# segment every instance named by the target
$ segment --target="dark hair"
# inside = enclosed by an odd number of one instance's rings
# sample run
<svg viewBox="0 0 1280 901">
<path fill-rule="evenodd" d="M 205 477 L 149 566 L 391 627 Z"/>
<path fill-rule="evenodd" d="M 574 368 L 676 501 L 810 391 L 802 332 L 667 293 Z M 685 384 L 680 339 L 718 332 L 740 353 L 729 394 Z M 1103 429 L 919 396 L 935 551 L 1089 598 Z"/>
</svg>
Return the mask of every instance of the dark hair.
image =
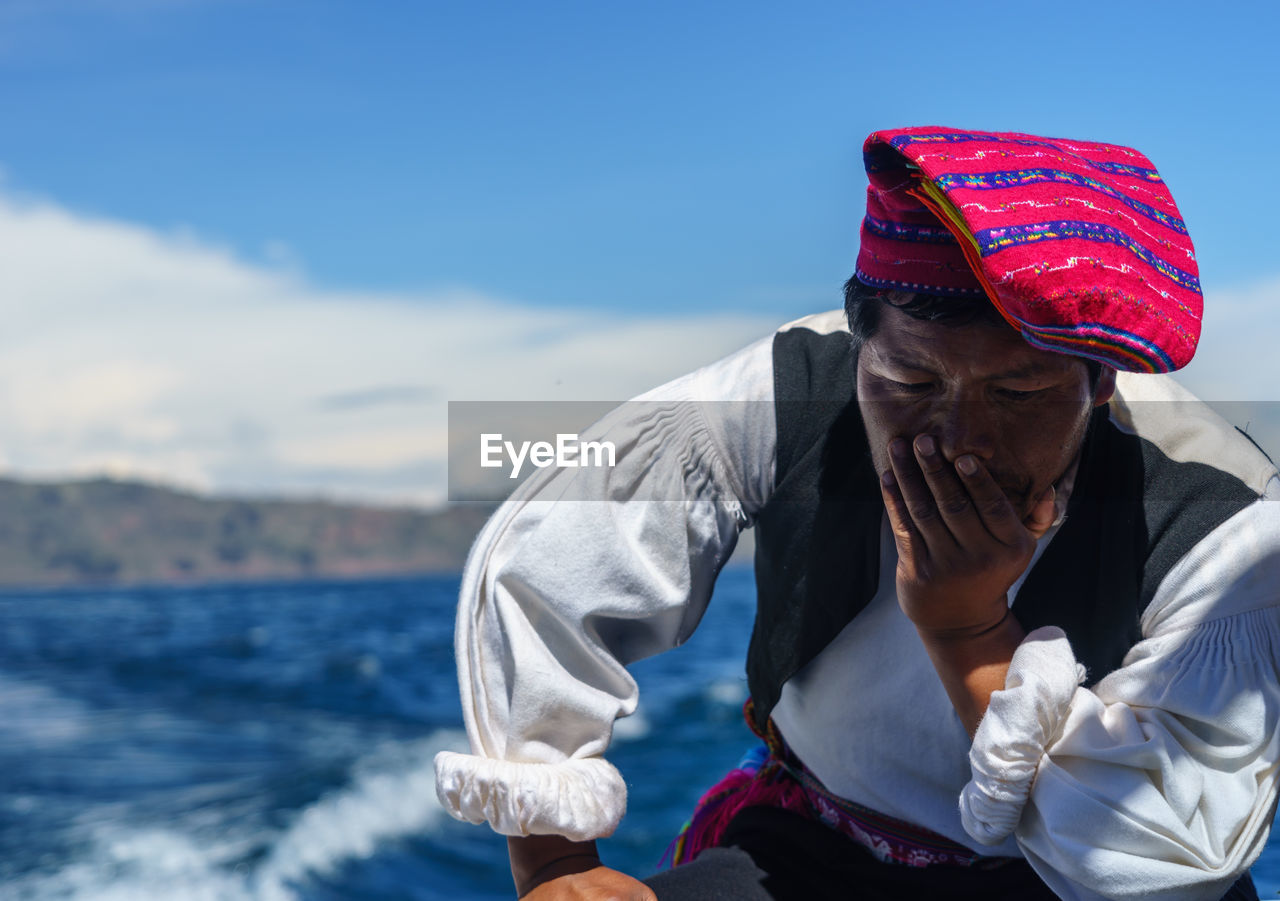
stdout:
<svg viewBox="0 0 1280 901">
<path fill-rule="evenodd" d="M 889 293 L 863 284 L 854 276 L 844 284 L 844 307 L 850 330 L 853 359 L 855 363 L 863 345 L 874 336 L 878 328 L 884 304 L 891 305 L 905 314 L 919 320 L 938 322 L 949 326 L 964 326 L 975 323 L 1007 327 L 1007 323 L 996 308 L 986 297 L 948 296 L 923 293 Z M 1087 368 L 1090 390 L 1096 389 L 1102 372 L 1102 364 L 1094 360 L 1081 358 Z"/>
</svg>

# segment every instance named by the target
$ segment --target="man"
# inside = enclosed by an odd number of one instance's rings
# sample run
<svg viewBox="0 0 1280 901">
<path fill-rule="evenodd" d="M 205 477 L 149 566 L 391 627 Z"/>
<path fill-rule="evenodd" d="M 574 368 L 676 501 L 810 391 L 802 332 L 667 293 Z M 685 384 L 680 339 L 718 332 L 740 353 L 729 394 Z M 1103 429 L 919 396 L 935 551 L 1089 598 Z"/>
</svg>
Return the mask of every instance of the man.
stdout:
<svg viewBox="0 0 1280 901">
<path fill-rule="evenodd" d="M 465 717 L 475 753 L 437 758 L 438 792 L 453 814 L 508 833 L 517 891 L 525 898 L 1013 897 L 1218 899 L 1256 897 L 1245 873 L 1265 842 L 1275 802 L 1280 723 L 1280 480 L 1267 457 L 1161 375 L 1188 362 L 1199 336 L 1200 293 L 1189 237 L 1165 186 L 1147 159 L 1128 147 L 926 127 L 871 135 L 864 150 L 871 184 L 857 272 L 846 289 L 846 324 L 833 314 L 802 319 L 756 345 L 628 404 L 603 424 L 627 451 L 607 475 L 560 471 L 524 488 L 483 531 L 466 569 L 456 643 Z M 615 717 L 634 711 L 635 689 L 622 664 L 682 642 L 693 630 L 741 527 L 757 529 L 758 613 L 747 663 L 752 724 L 767 741 L 767 756 L 704 798 L 678 857 L 694 859 L 643 883 L 600 866 L 592 840 L 611 832 L 625 808 L 625 787 L 602 755 Z"/>
</svg>

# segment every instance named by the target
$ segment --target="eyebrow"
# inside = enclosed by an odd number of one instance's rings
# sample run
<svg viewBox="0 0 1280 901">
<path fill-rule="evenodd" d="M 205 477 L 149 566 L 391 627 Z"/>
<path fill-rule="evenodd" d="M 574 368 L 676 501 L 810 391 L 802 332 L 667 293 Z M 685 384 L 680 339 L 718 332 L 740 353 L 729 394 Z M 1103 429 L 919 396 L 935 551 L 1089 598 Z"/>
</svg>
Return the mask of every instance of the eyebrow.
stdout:
<svg viewBox="0 0 1280 901">
<path fill-rule="evenodd" d="M 992 375 L 992 380 L 1005 379 L 1010 379 L 1029 378 L 1044 374 L 1046 370 L 1043 365 L 1034 363 L 1027 363 L 1020 367 Z"/>
<path fill-rule="evenodd" d="M 1034 362 L 1030 362 L 1014 368 L 993 374 L 987 380 L 992 381 L 1010 379 L 1030 378 L 1043 374 L 1046 368 L 1042 365 Z M 913 360 L 888 352 L 881 354 L 882 359 L 889 364 L 903 369 L 933 373 L 934 369 L 918 360 Z"/>
</svg>

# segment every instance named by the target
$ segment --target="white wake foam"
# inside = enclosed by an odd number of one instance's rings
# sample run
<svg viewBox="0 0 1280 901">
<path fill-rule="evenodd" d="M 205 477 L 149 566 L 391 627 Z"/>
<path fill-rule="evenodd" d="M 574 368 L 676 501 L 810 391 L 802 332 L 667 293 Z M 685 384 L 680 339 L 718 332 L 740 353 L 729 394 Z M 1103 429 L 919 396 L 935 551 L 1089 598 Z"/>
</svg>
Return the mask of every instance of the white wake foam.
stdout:
<svg viewBox="0 0 1280 901">
<path fill-rule="evenodd" d="M 637 710 L 633 715 L 616 720 L 613 726 L 612 738 L 616 742 L 638 741 L 647 737 L 652 731 L 652 725 L 650 721 L 642 710 Z"/>
<path fill-rule="evenodd" d="M 748 693 L 744 678 L 723 678 L 710 683 L 705 690 L 704 695 L 709 702 L 741 708 L 747 697 Z"/>
<path fill-rule="evenodd" d="M 349 784 L 326 794 L 299 812 L 289 827 L 275 836 L 221 835 L 213 841 L 175 830 L 111 822 L 97 825 L 85 855 L 54 873 L 24 878 L 5 887 L 5 897 L 20 901 L 297 901 L 293 887 L 310 876 L 331 873 L 344 862 L 372 855 L 383 843 L 426 832 L 445 815 L 436 798 L 432 760 L 439 750 L 467 750 L 466 736 L 460 730 L 441 730 L 418 742 L 383 745 L 355 763 Z M 246 845 L 268 844 L 268 854 L 254 867 L 232 863 L 243 855 Z"/>
<path fill-rule="evenodd" d="M 87 856 L 50 875 L 21 881 L 8 887 L 16 901 L 196 901 L 254 901 L 242 874 L 218 866 L 218 852 L 197 845 L 190 837 L 160 829 L 131 829 L 120 825 L 99 829 Z"/>
<path fill-rule="evenodd" d="M 275 845 L 255 876 L 257 901 L 290 901 L 294 897 L 288 886 L 310 874 L 327 874 L 343 861 L 370 856 L 382 842 L 421 833 L 445 815 L 436 797 L 433 758 L 441 750 L 467 751 L 466 735 L 460 731 L 441 731 L 422 741 L 407 745 L 384 746 L 355 765 L 353 783 L 325 796 L 303 810 Z"/>
<path fill-rule="evenodd" d="M 0 746 L 10 745 L 34 751 L 77 741 L 90 731 L 91 712 L 82 702 L 58 692 L 49 686 L 0 674 Z"/>
</svg>

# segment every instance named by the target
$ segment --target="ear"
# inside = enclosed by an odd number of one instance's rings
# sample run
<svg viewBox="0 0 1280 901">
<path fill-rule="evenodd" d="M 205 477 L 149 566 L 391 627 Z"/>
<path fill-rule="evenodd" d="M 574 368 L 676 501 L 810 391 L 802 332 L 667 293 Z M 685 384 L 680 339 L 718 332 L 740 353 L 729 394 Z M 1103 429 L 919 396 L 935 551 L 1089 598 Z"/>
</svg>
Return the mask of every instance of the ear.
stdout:
<svg viewBox="0 0 1280 901">
<path fill-rule="evenodd" d="M 1095 395 L 1093 403 L 1094 407 L 1098 407 L 1107 403 L 1115 393 L 1116 383 L 1116 369 L 1103 365 L 1095 391 Z"/>
</svg>

